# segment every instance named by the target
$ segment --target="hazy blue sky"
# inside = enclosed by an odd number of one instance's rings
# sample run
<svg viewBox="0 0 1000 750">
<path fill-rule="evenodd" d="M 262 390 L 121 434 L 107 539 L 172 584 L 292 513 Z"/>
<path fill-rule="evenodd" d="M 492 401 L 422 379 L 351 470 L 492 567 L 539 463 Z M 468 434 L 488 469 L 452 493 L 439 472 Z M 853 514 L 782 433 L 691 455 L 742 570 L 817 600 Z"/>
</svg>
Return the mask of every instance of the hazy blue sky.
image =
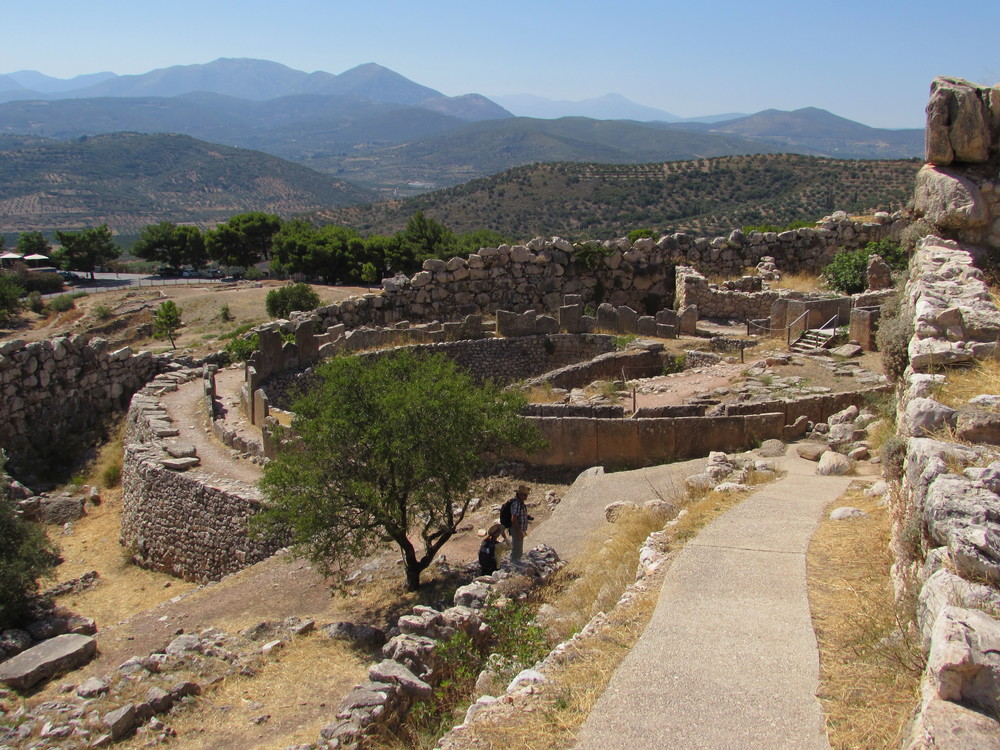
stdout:
<svg viewBox="0 0 1000 750">
<path fill-rule="evenodd" d="M 556 99 L 584 99 L 613 92 L 684 117 L 737 111 L 750 113 L 769 108 L 789 110 L 811 105 L 877 127 L 922 127 L 930 80 L 937 75 L 957 76 L 988 85 L 1000 83 L 1000 1 L 991 0 L 944 3 L 927 0 L 853 0 L 661 1 L 513 0 L 486 3 L 481 0 L 350 0 L 238 0 L 92 0 L 5 2 L 0 73 L 30 69 L 61 78 L 102 71 L 133 75 L 162 67 L 209 62 L 222 56 L 268 59 L 300 70 L 339 73 L 364 62 L 375 62 L 448 95 L 529 93 Z"/>
</svg>

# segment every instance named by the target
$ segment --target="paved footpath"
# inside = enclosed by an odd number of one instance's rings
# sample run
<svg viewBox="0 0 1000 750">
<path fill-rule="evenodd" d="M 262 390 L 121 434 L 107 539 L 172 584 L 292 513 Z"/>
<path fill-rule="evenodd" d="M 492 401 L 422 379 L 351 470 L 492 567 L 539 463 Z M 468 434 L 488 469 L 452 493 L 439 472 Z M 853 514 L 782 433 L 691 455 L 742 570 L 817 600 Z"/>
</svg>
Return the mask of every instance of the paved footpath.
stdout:
<svg viewBox="0 0 1000 750">
<path fill-rule="evenodd" d="M 816 476 L 817 463 L 801 460 L 790 446 L 788 455 L 775 462 L 789 474 L 761 489 L 707 526 L 680 551 L 667 573 L 654 614 L 643 635 L 620 666 L 579 733 L 579 750 L 638 749 L 643 748 L 737 750 L 752 748 L 810 750 L 828 747 L 816 694 L 820 662 L 806 595 L 806 554 L 809 540 L 821 519 L 825 506 L 845 491 L 852 478 Z"/>
</svg>

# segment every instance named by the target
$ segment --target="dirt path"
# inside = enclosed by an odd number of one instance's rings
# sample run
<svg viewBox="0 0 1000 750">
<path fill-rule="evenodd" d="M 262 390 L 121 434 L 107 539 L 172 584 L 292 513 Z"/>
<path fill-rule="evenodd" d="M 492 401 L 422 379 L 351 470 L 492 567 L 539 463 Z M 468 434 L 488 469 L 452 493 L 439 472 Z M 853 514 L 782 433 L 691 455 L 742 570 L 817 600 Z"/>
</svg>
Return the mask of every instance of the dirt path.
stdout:
<svg viewBox="0 0 1000 750">
<path fill-rule="evenodd" d="M 203 395 L 203 381 L 199 378 L 181 385 L 176 391 L 162 395 L 160 400 L 180 431 L 177 442 L 194 444 L 202 464 L 196 470 L 209 478 L 209 484 L 224 489 L 230 480 L 235 480 L 255 487 L 262 474 L 261 468 L 248 460 L 234 458 L 234 451 L 218 441 L 213 432 L 204 408 Z M 217 391 L 222 397 L 228 425 L 237 427 L 244 436 L 253 436 L 255 432 L 239 411 L 238 394 L 234 399 L 232 395 L 235 382 L 242 383 L 242 369 L 226 369 L 220 371 L 217 377 L 217 389 L 221 383 L 223 387 Z M 258 432 L 255 439 L 261 439 Z"/>
</svg>

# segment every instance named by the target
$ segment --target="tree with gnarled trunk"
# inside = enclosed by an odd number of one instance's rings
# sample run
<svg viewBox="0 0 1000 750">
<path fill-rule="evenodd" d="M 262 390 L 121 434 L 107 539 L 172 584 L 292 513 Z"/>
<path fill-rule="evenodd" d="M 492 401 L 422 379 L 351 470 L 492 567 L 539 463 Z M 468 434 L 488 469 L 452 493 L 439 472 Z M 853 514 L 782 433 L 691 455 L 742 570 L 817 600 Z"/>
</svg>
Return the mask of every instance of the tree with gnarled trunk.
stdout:
<svg viewBox="0 0 1000 750">
<path fill-rule="evenodd" d="M 346 565 L 391 542 L 397 544 L 405 564 L 407 588 L 418 589 L 421 572 L 428 567 L 442 546 L 454 535 L 469 510 L 469 486 L 485 455 L 513 444 L 529 452 L 542 443 L 535 427 L 518 415 L 524 397 L 489 384 L 478 384 L 442 355 L 419 356 L 405 351 L 377 358 L 339 357 L 317 368 L 318 384 L 296 401 L 293 435 L 277 458 L 266 466 L 261 484 L 270 506 L 255 520 L 264 532 L 289 534 L 297 547 L 327 573 L 342 571 Z"/>
</svg>

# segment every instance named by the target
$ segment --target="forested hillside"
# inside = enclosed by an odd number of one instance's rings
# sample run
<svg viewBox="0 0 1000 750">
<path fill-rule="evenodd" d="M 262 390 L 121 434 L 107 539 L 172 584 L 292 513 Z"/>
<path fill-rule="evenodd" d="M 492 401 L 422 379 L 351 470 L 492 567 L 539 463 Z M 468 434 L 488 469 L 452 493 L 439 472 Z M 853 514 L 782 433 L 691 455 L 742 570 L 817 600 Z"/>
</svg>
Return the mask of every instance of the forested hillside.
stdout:
<svg viewBox="0 0 1000 750">
<path fill-rule="evenodd" d="M 166 221 L 207 226 L 247 210 L 265 211 L 287 217 L 371 199 L 371 194 L 345 182 L 260 152 L 217 145 L 178 135 L 146 135 L 119 133 L 63 142 L 25 136 L 0 136 L 0 210 L 5 232 L 35 230 L 70 229 L 107 224 L 119 234 L 136 234 L 145 225 Z"/>
<path fill-rule="evenodd" d="M 658 232 L 689 231 L 705 235 L 721 234 L 739 226 L 767 224 L 781 225 L 798 220 L 814 220 L 836 209 L 858 212 L 881 210 L 893 211 L 903 207 L 912 192 L 914 177 L 921 164 L 914 160 L 898 161 L 838 160 L 787 154 L 763 154 L 637 165 L 558 163 L 530 165 L 410 199 L 328 210 L 318 214 L 325 221 L 351 226 L 363 232 L 390 233 L 401 229 L 418 209 L 460 233 L 485 228 L 522 241 L 537 235 L 559 235 L 570 239 L 609 238 L 640 228 L 652 228 Z"/>
</svg>

